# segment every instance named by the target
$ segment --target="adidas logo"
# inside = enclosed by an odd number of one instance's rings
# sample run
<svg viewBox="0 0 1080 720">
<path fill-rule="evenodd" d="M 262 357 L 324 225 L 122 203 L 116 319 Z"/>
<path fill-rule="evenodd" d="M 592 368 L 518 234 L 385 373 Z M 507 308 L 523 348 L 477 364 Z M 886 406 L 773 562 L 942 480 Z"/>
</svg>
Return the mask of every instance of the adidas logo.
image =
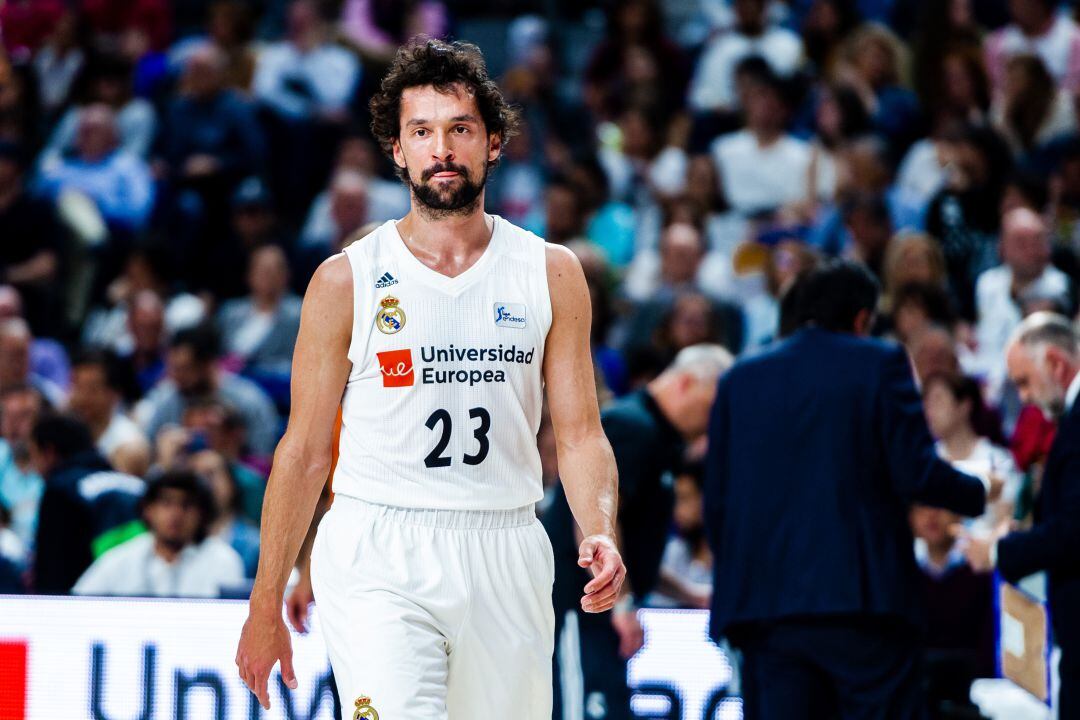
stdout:
<svg viewBox="0 0 1080 720">
<path fill-rule="evenodd" d="M 392 276 L 389 272 L 385 272 L 375 283 L 375 288 L 378 289 L 388 287 L 398 283 L 398 280 Z"/>
</svg>

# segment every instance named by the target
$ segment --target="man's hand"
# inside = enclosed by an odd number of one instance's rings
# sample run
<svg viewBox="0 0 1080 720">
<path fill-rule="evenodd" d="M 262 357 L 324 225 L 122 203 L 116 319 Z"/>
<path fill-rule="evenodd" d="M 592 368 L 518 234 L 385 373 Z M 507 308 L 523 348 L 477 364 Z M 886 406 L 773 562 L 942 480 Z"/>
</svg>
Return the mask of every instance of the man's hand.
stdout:
<svg viewBox="0 0 1080 720">
<path fill-rule="evenodd" d="M 310 605 L 314 602 L 314 597 L 309 573 L 301 572 L 299 581 L 286 599 L 286 612 L 289 622 L 296 631 L 301 634 L 306 634 L 308 630 L 307 625 Z"/>
<path fill-rule="evenodd" d="M 235 660 L 244 683 L 256 696 L 264 709 L 270 710 L 269 693 L 267 687 L 268 677 L 275 664 L 280 660 L 282 677 L 289 689 L 296 689 L 297 683 L 292 665 L 292 648 L 289 633 L 280 615 L 273 616 L 250 613 L 244 625 Z"/>
<path fill-rule="evenodd" d="M 949 528 L 950 534 L 958 540 L 960 549 L 972 570 L 976 572 L 991 572 L 994 568 L 994 563 L 992 557 L 992 549 L 999 539 L 1008 534 L 1010 527 L 1009 521 L 1004 521 L 988 533 L 984 531 L 973 533 L 959 524 L 954 525 Z"/>
<path fill-rule="evenodd" d="M 584 588 L 585 594 L 580 602 L 584 612 L 597 613 L 612 609 L 619 595 L 626 573 L 622 559 L 613 540 L 605 535 L 591 535 L 584 538 L 579 548 L 579 566 L 590 569 L 594 577 Z"/>
<path fill-rule="evenodd" d="M 614 629 L 619 638 L 619 651 L 622 658 L 628 659 L 638 652 L 643 645 L 644 641 L 643 629 L 639 620 L 636 609 L 622 610 L 616 607 L 611 616 L 611 622 Z"/>
</svg>

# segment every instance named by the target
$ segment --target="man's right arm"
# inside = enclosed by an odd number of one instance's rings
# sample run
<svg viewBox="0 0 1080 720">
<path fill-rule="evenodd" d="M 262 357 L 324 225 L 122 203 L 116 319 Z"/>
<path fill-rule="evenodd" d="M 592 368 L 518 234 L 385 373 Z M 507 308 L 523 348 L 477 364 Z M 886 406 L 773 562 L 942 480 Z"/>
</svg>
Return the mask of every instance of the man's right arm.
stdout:
<svg viewBox="0 0 1080 720">
<path fill-rule="evenodd" d="M 245 682 L 257 695 L 265 708 L 270 707 L 265 682 L 272 666 L 280 657 L 286 682 L 293 680 L 288 635 L 282 616 L 283 595 L 290 572 L 306 534 L 331 463 L 331 447 L 335 417 L 352 366 L 347 354 L 351 338 L 352 316 L 352 275 L 347 257 L 340 253 L 321 264 L 310 283 L 303 305 L 300 328 L 293 359 L 290 416 L 285 435 L 277 447 L 263 505 L 259 566 L 249 605 L 249 614 L 236 659 Z"/>
<path fill-rule="evenodd" d="M 957 470 L 938 456 L 927 425 L 920 396 L 914 384 L 910 362 L 901 347 L 890 352 L 882 364 L 880 394 L 882 417 L 881 430 L 891 483 L 895 491 L 906 500 L 951 510 L 965 516 L 976 517 L 984 511 L 988 487 L 980 480 Z"/>
</svg>

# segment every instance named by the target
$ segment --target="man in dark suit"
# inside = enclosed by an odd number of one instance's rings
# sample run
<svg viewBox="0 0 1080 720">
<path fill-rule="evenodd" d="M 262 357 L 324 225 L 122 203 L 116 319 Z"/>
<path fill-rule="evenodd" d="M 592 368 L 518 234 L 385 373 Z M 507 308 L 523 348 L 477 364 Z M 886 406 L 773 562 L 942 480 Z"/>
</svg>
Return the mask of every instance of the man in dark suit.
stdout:
<svg viewBox="0 0 1080 720">
<path fill-rule="evenodd" d="M 1017 387 L 1022 401 L 1038 405 L 1048 417 L 1059 419 L 1057 433 L 1045 464 L 1033 528 L 1005 534 L 999 538 L 967 536 L 965 553 L 976 570 L 991 569 L 995 564 L 1005 580 L 1014 583 L 1033 573 L 1045 571 L 1048 577 L 1048 597 L 1055 640 L 1061 649 L 1058 720 L 1077 720 L 1080 716 L 1080 410 L 1076 401 L 1080 391 L 1080 339 L 1068 318 L 1050 313 L 1035 313 L 1023 321 L 1008 346 L 1006 358 L 1009 375 Z"/>
<path fill-rule="evenodd" d="M 714 555 L 715 577 L 710 633 L 715 641 L 725 636 L 743 652 L 743 696 L 747 720 L 814 718 L 909 718 L 922 717 L 919 581 L 907 511 L 912 502 L 944 507 L 969 516 L 983 512 L 988 484 L 957 471 L 936 456 L 905 351 L 898 346 L 865 339 L 878 298 L 878 284 L 864 267 L 840 260 L 814 271 L 795 285 L 795 334 L 760 354 L 737 363 L 720 381 L 710 422 L 705 505 L 707 533 Z"/>
</svg>

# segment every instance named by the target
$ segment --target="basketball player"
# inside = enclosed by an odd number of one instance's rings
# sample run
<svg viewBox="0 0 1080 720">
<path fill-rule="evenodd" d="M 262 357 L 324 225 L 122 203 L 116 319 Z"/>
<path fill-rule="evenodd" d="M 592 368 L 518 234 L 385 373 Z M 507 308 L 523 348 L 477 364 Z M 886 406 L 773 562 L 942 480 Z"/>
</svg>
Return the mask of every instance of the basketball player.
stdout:
<svg viewBox="0 0 1080 720">
<path fill-rule="evenodd" d="M 242 679 L 268 709 L 267 675 L 278 660 L 285 684 L 296 688 L 289 635 L 282 617 L 283 592 L 328 471 L 335 411 L 342 404 L 340 453 L 333 481 L 335 500 L 319 527 L 311 559 L 312 586 L 346 718 L 394 720 L 549 720 L 551 713 L 553 631 L 551 547 L 533 509 L 543 492 L 536 438 L 545 386 L 566 494 L 583 535 L 579 563 L 593 572 L 581 601 L 584 611 L 603 612 L 615 605 L 626 573 L 615 542 L 617 493 L 615 461 L 599 421 L 589 343 L 591 307 L 584 275 L 575 255 L 483 211 L 485 180 L 519 121 L 489 77 L 477 47 L 426 39 L 401 47 L 371 106 L 373 132 L 411 190 L 412 209 L 401 221 L 389 221 L 319 266 L 306 295 L 293 365 L 292 411 L 286 433 L 277 449 L 264 505 L 260 564 L 236 658 Z"/>
</svg>

